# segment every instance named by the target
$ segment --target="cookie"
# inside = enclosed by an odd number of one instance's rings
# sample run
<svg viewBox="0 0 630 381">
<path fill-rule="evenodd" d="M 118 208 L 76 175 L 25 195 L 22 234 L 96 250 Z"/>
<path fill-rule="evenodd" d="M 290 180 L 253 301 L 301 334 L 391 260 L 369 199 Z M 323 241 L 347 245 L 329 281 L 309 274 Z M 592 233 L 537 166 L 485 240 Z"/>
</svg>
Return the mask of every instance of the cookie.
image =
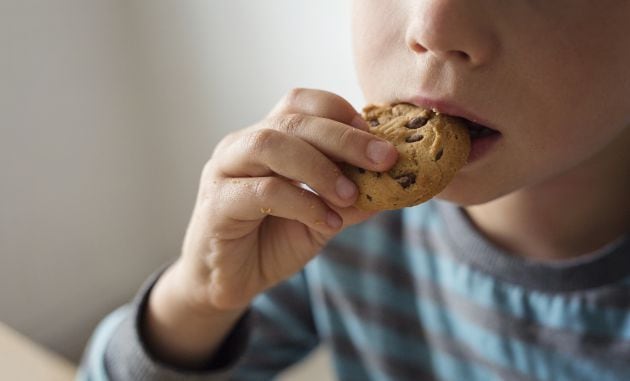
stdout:
<svg viewBox="0 0 630 381">
<path fill-rule="evenodd" d="M 374 211 L 396 209 L 416 205 L 429 200 L 445 188 L 457 172 L 467 161 L 471 144 L 468 130 L 463 120 L 405 103 L 381 106 L 371 105 L 363 109 L 363 116 L 370 126 L 369 132 L 393 143 L 399 153 L 398 161 L 389 171 L 380 173 L 371 171 L 345 164 L 341 168 L 344 174 L 358 186 L 359 194 L 355 206 L 361 209 Z"/>
</svg>

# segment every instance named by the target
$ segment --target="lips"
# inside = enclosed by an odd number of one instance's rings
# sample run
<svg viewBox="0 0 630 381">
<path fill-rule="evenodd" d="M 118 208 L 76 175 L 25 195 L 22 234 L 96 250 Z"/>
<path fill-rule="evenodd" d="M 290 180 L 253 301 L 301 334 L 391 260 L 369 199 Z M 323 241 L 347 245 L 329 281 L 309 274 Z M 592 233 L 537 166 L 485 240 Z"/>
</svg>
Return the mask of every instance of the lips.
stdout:
<svg viewBox="0 0 630 381">
<path fill-rule="evenodd" d="M 468 129 L 471 139 L 471 150 L 468 159 L 468 165 L 479 160 L 488 154 L 502 137 L 501 132 L 489 121 L 482 117 L 455 104 L 455 103 L 443 100 L 436 100 L 424 97 L 415 97 L 405 102 L 428 109 L 458 118 L 464 122 Z"/>
</svg>

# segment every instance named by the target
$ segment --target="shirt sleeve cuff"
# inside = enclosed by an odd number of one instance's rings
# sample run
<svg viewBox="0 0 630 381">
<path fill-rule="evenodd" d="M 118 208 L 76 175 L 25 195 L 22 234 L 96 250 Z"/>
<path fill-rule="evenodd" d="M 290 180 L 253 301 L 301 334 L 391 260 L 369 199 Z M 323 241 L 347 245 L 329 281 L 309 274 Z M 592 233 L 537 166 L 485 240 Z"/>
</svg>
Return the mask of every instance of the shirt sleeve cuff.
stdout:
<svg viewBox="0 0 630 381">
<path fill-rule="evenodd" d="M 217 355 L 209 358 L 203 367 L 189 369 L 169 364 L 158 359 L 148 350 L 141 334 L 141 324 L 150 293 L 162 273 L 166 270 L 166 266 L 153 274 L 143 285 L 131 304 L 131 311 L 118 326 L 107 346 L 105 357 L 105 366 L 112 381 L 125 380 L 136 380 L 140 381 L 151 380 L 227 380 L 232 370 L 244 352 L 249 338 L 250 329 L 249 324 L 249 311 L 243 315 L 234 328 L 217 351 Z"/>
</svg>

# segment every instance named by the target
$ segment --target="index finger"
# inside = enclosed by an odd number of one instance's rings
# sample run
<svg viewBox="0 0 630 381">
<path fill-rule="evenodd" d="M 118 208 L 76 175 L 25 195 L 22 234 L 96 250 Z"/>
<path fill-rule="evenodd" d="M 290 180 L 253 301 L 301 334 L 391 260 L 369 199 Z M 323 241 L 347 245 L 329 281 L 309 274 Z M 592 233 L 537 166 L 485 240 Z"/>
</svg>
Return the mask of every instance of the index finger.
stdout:
<svg viewBox="0 0 630 381">
<path fill-rule="evenodd" d="M 340 96 L 331 92 L 316 89 L 298 88 L 294 88 L 274 107 L 269 116 L 274 116 L 290 114 L 302 114 L 334 120 L 354 127 L 366 131 L 369 129 L 368 125 L 357 110 L 346 100 Z"/>
</svg>

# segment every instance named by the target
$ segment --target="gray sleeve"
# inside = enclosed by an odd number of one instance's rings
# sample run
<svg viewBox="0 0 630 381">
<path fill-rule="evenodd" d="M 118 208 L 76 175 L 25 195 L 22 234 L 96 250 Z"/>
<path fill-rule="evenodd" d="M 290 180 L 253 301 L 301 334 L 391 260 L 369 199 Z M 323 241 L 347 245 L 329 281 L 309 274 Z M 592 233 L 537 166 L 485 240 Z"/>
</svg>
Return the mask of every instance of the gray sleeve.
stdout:
<svg viewBox="0 0 630 381">
<path fill-rule="evenodd" d="M 243 316 L 218 350 L 219 356 L 208 359 L 205 367 L 198 369 L 183 369 L 162 362 L 151 354 L 144 344 L 140 330 L 143 313 L 151 290 L 164 269 L 161 269 L 147 280 L 131 303 L 115 311 L 102 321 L 95 331 L 86 350 L 78 375 L 77 380 L 103 381 L 196 380 L 210 381 L 227 380 L 264 380 L 273 378 L 277 373 L 301 359 L 315 347 L 318 342 L 303 274 L 301 273 L 273 288 L 256 299 L 247 313 Z"/>
<path fill-rule="evenodd" d="M 108 315 L 98 326 L 89 342 L 81 363 L 77 378 L 80 381 L 150 381 L 158 380 L 217 381 L 228 380 L 236 362 L 245 350 L 249 334 L 249 312 L 244 315 L 220 348 L 218 357 L 210 358 L 203 368 L 195 369 L 183 369 L 162 362 L 155 358 L 145 346 L 140 329 L 142 318 L 151 290 L 166 267 L 151 276 L 142 286 L 133 301 Z"/>
</svg>

